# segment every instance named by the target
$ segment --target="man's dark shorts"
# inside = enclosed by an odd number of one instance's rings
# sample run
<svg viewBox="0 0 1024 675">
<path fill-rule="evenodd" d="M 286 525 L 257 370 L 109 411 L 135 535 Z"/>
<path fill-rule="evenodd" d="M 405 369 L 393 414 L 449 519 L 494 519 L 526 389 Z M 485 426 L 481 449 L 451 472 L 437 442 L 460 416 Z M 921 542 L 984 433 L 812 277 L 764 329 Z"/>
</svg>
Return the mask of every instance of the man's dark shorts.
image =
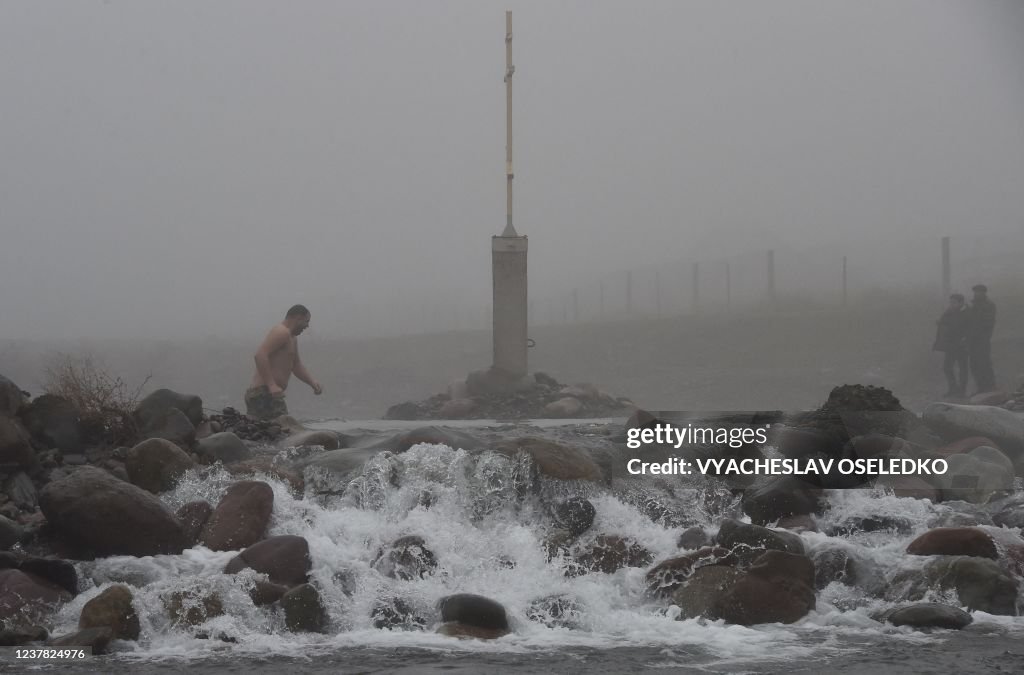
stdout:
<svg viewBox="0 0 1024 675">
<path fill-rule="evenodd" d="M 271 420 L 279 416 L 288 414 L 284 394 L 274 396 L 270 394 L 269 389 L 265 386 L 259 386 L 248 389 L 245 394 L 246 414 L 257 419 Z"/>
</svg>

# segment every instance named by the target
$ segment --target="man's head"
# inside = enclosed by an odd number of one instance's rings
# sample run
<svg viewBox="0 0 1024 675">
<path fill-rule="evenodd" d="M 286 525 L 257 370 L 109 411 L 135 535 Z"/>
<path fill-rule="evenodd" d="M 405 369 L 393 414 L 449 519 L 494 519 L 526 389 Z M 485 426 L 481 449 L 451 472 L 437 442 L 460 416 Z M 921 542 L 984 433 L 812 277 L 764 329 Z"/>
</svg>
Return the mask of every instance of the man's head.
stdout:
<svg viewBox="0 0 1024 675">
<path fill-rule="evenodd" d="M 297 304 L 288 309 L 284 322 L 294 336 L 300 335 L 309 325 L 311 316 L 310 311 L 303 305 Z"/>
<path fill-rule="evenodd" d="M 965 299 L 963 295 L 959 293 L 952 293 L 949 299 L 949 304 L 952 309 L 961 309 L 964 305 Z"/>
<path fill-rule="evenodd" d="M 987 286 L 983 284 L 978 284 L 974 286 L 973 285 L 972 290 L 974 294 L 974 301 L 987 299 Z"/>
</svg>

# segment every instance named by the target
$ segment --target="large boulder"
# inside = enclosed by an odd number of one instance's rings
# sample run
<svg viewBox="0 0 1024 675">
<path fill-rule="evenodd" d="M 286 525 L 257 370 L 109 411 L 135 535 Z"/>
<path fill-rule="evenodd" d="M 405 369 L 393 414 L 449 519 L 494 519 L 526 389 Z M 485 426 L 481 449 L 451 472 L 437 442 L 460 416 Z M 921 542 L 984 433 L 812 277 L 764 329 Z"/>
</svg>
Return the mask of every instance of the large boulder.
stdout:
<svg viewBox="0 0 1024 675">
<path fill-rule="evenodd" d="M 9 549 L 19 542 L 24 537 L 24 532 L 20 525 L 4 516 L 0 515 L 0 551 L 5 551 Z"/>
<path fill-rule="evenodd" d="M 748 570 L 711 565 L 696 569 L 684 585 L 675 591 L 673 598 L 683 611 L 680 618 L 706 617 L 743 625 L 779 622 L 792 623 L 802 618 L 815 607 L 814 576 L 814 564 L 805 556 L 773 550 L 763 553 Z"/>
<path fill-rule="evenodd" d="M 941 489 L 943 501 L 958 500 L 978 504 L 982 504 L 1012 492 L 1014 476 L 1013 464 L 1001 451 L 988 446 L 980 446 L 965 454 L 953 454 L 946 458 L 948 469 L 944 474 L 934 476 L 934 484 Z"/>
<path fill-rule="evenodd" d="M 188 546 L 187 536 L 183 527 L 171 510 L 152 494 L 136 486 L 118 479 L 103 470 L 83 465 L 70 475 L 47 484 L 40 496 L 40 505 L 48 522 L 61 537 L 91 550 L 100 555 L 136 555 L 178 554 Z"/>
<path fill-rule="evenodd" d="M 172 408 L 156 421 L 140 431 L 141 437 L 145 439 L 156 438 L 167 440 L 181 447 L 191 448 L 196 438 L 196 430 L 185 414 L 176 408 Z"/>
<path fill-rule="evenodd" d="M 790 532 L 774 530 L 751 524 L 747 524 L 731 519 L 726 519 L 722 523 L 715 539 L 716 544 L 722 548 L 737 551 L 745 548 L 756 557 L 765 550 L 775 550 L 798 554 L 804 554 L 804 547 L 800 537 Z"/>
<path fill-rule="evenodd" d="M 533 437 L 522 437 L 516 439 L 500 442 L 492 450 L 513 458 L 517 453 L 526 453 L 531 457 L 541 475 L 562 480 L 580 480 L 592 482 L 602 482 L 606 479 L 599 465 L 586 453 L 579 449 L 552 441 Z"/>
<path fill-rule="evenodd" d="M 997 615 L 1017 616 L 1016 601 L 1019 588 L 1019 581 L 996 562 L 986 558 L 967 556 L 942 556 L 929 563 L 925 570 L 925 576 L 929 585 L 945 590 L 955 590 L 960 603 L 972 611 L 978 610 Z"/>
<path fill-rule="evenodd" d="M 483 596 L 472 594 L 457 594 L 444 597 L 439 602 L 442 621 L 446 623 L 439 632 L 450 636 L 489 639 L 497 638 L 510 632 L 505 608 L 499 603 Z"/>
<path fill-rule="evenodd" d="M 3 481 L 2 491 L 7 494 L 11 502 L 23 510 L 34 511 L 38 505 L 38 493 L 32 480 L 26 472 L 19 471 L 10 475 L 7 479 Z"/>
<path fill-rule="evenodd" d="M 41 577 L 18 569 L 2 569 L 0 573 L 0 621 L 10 626 L 27 626 L 36 624 L 45 616 L 62 604 L 72 599 L 72 595 L 64 589 Z"/>
<path fill-rule="evenodd" d="M 252 457 L 252 453 L 248 446 L 234 433 L 227 431 L 212 434 L 198 441 L 196 450 L 198 454 L 203 456 L 212 462 L 221 462 L 225 464 L 247 460 Z"/>
<path fill-rule="evenodd" d="M 224 570 L 225 574 L 234 574 L 247 568 L 266 574 L 272 583 L 293 586 L 305 583 L 312 564 L 307 540 L 301 536 L 291 535 L 280 535 L 265 539 L 247 548 L 230 560 Z"/>
<path fill-rule="evenodd" d="M 910 626 L 914 628 L 930 628 L 961 629 L 973 622 L 973 617 L 968 613 L 957 607 L 935 603 L 918 603 L 889 609 L 879 617 L 879 621 L 886 621 L 896 626 Z"/>
<path fill-rule="evenodd" d="M 789 516 L 820 513 L 823 507 L 822 493 L 820 489 L 793 476 L 778 476 L 756 484 L 745 490 L 742 499 L 742 508 L 755 524 L 763 526 Z"/>
<path fill-rule="evenodd" d="M 170 594 L 164 601 L 165 606 L 174 624 L 178 626 L 193 627 L 203 623 L 210 619 L 224 615 L 223 601 L 217 592 L 199 589 L 178 590 Z"/>
<path fill-rule="evenodd" d="M 82 609 L 79 620 L 79 629 L 103 627 L 111 628 L 116 639 L 131 640 L 138 640 L 140 632 L 140 624 L 139 619 L 133 607 L 133 596 L 129 588 L 123 585 L 115 585 L 109 587 L 87 602 Z"/>
<path fill-rule="evenodd" d="M 657 596 L 671 596 L 697 568 L 718 563 L 729 554 L 729 550 L 718 547 L 704 547 L 693 552 L 665 560 L 659 563 L 646 573 L 645 580 L 648 593 Z"/>
<path fill-rule="evenodd" d="M 172 442 L 161 438 L 152 438 L 141 442 L 133 447 L 126 453 L 125 468 L 132 483 L 155 494 L 173 489 L 184 473 L 194 467 L 195 463 L 189 455 Z"/>
<path fill-rule="evenodd" d="M 16 417 L 0 416 L 0 471 L 29 467 L 33 467 L 38 463 L 32 446 L 30 436 Z"/>
<path fill-rule="evenodd" d="M 370 447 L 375 449 L 388 450 L 396 454 L 403 453 L 413 446 L 420 444 L 427 444 L 444 445 L 456 450 L 461 449 L 469 451 L 480 449 L 484 447 L 483 442 L 475 437 L 459 430 L 435 426 L 425 426 L 401 433 L 375 443 Z"/>
<path fill-rule="evenodd" d="M 912 541 L 907 548 L 907 553 L 913 555 L 932 556 L 937 555 L 970 556 L 995 559 L 1000 556 L 992 536 L 981 529 L 969 527 L 949 527 L 929 530 Z"/>
<path fill-rule="evenodd" d="M 57 448 L 67 453 L 80 453 L 83 449 L 85 434 L 81 426 L 80 412 L 71 401 L 59 396 L 45 394 L 38 397 L 22 409 L 20 417 L 30 435 L 46 448 Z"/>
<path fill-rule="evenodd" d="M 558 502 L 553 509 L 553 514 L 556 524 L 567 531 L 573 536 L 578 536 L 590 528 L 594 521 L 596 514 L 595 506 L 588 500 L 580 496 Z"/>
<path fill-rule="evenodd" d="M 280 600 L 280 604 L 283 609 L 287 628 L 293 632 L 308 632 L 319 633 L 324 632 L 328 619 L 328 615 L 318 592 L 313 585 L 306 583 L 287 591 Z"/>
<path fill-rule="evenodd" d="M 112 629 L 108 627 L 96 627 L 81 630 L 71 634 L 53 638 L 46 643 L 48 647 L 62 649 L 73 647 L 89 647 L 93 656 L 107 653 L 109 644 L 115 637 Z"/>
<path fill-rule="evenodd" d="M 190 545 L 197 543 L 202 530 L 214 509 L 208 502 L 201 500 L 189 502 L 179 508 L 175 515 L 183 525 Z"/>
<path fill-rule="evenodd" d="M 145 397 L 138 405 L 133 414 L 139 428 L 144 432 L 159 426 L 170 410 L 175 409 L 183 413 L 194 428 L 201 423 L 203 415 L 203 409 L 201 397 L 195 395 L 181 394 L 168 389 L 158 389 Z"/>
<path fill-rule="evenodd" d="M 0 374 L 0 417 L 11 417 L 16 415 L 25 402 L 26 398 L 21 389 L 13 382 L 4 376 Z"/>
<path fill-rule="evenodd" d="M 264 537 L 273 510 L 274 496 L 272 488 L 266 483 L 261 481 L 241 481 L 230 486 L 214 511 L 205 524 L 200 537 L 201 543 L 213 550 L 225 551 L 242 549 L 254 544 Z"/>
<path fill-rule="evenodd" d="M 940 402 L 930 404 L 923 413 L 924 422 L 939 433 L 954 439 L 976 436 L 982 436 L 993 440 L 1000 449 L 1012 453 L 1015 458 L 1024 452 L 1024 419 L 1009 410 L 992 406 L 982 406 L 960 405 Z"/>
<path fill-rule="evenodd" d="M 583 409 L 583 405 L 580 400 L 572 396 L 565 396 L 549 403 L 543 407 L 543 416 L 548 418 L 563 419 L 573 418 Z"/>
</svg>

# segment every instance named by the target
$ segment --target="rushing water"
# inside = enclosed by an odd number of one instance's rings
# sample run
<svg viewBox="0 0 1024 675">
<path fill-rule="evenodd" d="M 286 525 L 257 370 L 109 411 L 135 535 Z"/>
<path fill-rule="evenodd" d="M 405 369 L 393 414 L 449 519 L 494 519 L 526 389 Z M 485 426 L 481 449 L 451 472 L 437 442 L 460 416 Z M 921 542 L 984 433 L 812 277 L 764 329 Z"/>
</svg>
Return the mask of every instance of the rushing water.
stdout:
<svg viewBox="0 0 1024 675">
<path fill-rule="evenodd" d="M 603 534 L 629 535 L 651 551 L 656 562 L 678 554 L 679 528 L 653 521 L 636 495 L 653 495 L 669 504 L 679 517 L 714 531 L 715 520 L 737 508 L 728 498 L 708 500 L 709 485 L 678 486 L 658 479 L 619 480 L 610 488 L 545 480 L 524 499 L 524 462 L 488 452 L 473 454 L 439 445 L 417 445 L 397 458 L 386 453 L 372 458 L 355 481 L 338 486 L 333 496 L 302 498 L 273 476 L 257 475 L 272 486 L 276 500 L 269 535 L 294 534 L 308 539 L 313 563 L 310 579 L 319 589 L 331 621 L 326 635 L 288 633 L 280 609 L 254 606 L 247 592 L 254 579 L 251 571 L 227 576 L 220 572 L 235 552 L 214 552 L 200 546 L 175 556 L 114 557 L 78 564 L 80 577 L 89 588 L 60 610 L 53 633 L 74 632 L 83 604 L 114 582 L 132 586 L 142 629 L 140 641 L 115 643 L 115 653 L 83 664 L 38 666 L 45 669 L 75 668 L 99 672 L 279 672 L 298 669 L 311 672 L 663 672 L 675 669 L 697 672 L 875 672 L 1024 671 L 1024 618 L 974 614 L 975 622 L 964 631 L 917 632 L 873 621 L 871 614 L 898 603 L 881 599 L 869 589 L 832 583 L 818 594 L 817 609 L 796 624 L 747 627 L 702 620 L 677 621 L 678 609 L 665 600 L 653 600 L 644 593 L 644 567 L 566 577 L 563 558 L 548 560 L 542 543 L 552 524 L 544 504 L 575 493 L 588 497 L 596 508 L 595 523 L 581 539 Z M 903 519 L 910 529 L 832 537 L 813 532 L 801 535 L 808 552 L 824 544 L 851 547 L 876 570 L 878 582 L 923 565 L 923 558 L 904 554 L 909 540 L 957 511 L 955 506 L 896 498 L 871 489 L 833 493 L 832 508 L 818 520 L 821 531 L 855 517 L 884 515 Z M 437 599 L 453 593 L 476 593 L 498 600 L 507 610 L 513 633 L 495 641 L 459 640 L 434 633 Z M 380 547 L 409 534 L 421 535 L 440 563 L 438 573 L 404 582 L 383 576 L 371 566 Z M 226 613 L 192 630 L 173 627 L 162 602 L 172 592 L 190 588 L 218 591 Z M 172 509 L 198 498 L 214 504 L 236 478 L 219 468 L 191 474 L 163 498 Z M 401 599 L 428 624 L 392 630 L 374 629 L 372 615 L 381 600 Z M 564 595 L 572 604 L 558 617 L 537 613 L 535 600 Z M 584 440 L 593 428 L 581 425 L 554 430 Z M 501 427 L 495 434 L 521 435 L 521 430 Z M 331 478 L 307 474 L 307 482 Z"/>
</svg>

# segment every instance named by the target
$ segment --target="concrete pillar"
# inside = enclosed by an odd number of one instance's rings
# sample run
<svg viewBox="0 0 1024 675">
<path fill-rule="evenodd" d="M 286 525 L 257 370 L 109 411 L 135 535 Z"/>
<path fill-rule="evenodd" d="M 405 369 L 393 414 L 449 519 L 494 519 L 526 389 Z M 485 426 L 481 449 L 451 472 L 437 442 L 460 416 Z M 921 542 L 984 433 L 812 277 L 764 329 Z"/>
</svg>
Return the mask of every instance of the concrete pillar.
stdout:
<svg viewBox="0 0 1024 675">
<path fill-rule="evenodd" d="M 493 312 L 493 366 L 518 377 L 528 374 L 527 343 L 528 322 L 527 259 L 528 240 L 526 236 L 493 236 L 492 241 Z"/>
</svg>

